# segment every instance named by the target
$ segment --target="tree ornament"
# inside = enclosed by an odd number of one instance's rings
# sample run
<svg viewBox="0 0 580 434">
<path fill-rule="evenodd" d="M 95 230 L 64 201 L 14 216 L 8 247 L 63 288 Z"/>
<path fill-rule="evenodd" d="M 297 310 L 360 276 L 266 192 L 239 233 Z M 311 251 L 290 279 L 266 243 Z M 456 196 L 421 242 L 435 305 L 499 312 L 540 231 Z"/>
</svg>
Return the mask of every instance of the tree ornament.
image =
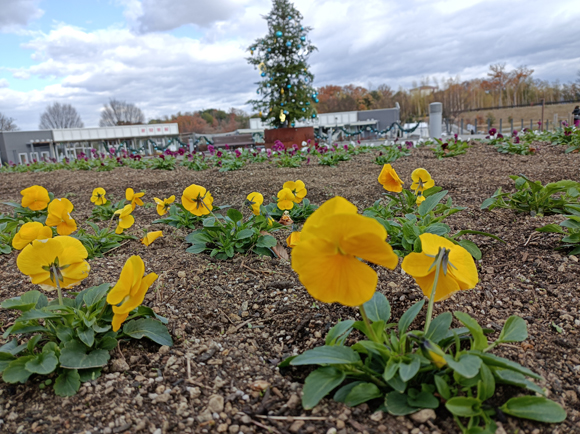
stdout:
<svg viewBox="0 0 580 434">
<path fill-rule="evenodd" d="M 301 41 L 305 41 L 306 39 L 306 37 L 305 36 L 301 36 L 300 39 Z"/>
<path fill-rule="evenodd" d="M 287 41 L 286 44 L 287 47 L 291 47 L 292 46 L 292 42 L 291 41 Z"/>
<path fill-rule="evenodd" d="M 285 121 L 286 117 L 286 115 L 285 115 L 283 110 L 281 110 L 280 113 L 279 118 L 282 124 Z"/>
<path fill-rule="evenodd" d="M 282 37 L 283 35 L 284 34 L 280 31 L 278 31 L 275 33 L 276 37 Z"/>
</svg>

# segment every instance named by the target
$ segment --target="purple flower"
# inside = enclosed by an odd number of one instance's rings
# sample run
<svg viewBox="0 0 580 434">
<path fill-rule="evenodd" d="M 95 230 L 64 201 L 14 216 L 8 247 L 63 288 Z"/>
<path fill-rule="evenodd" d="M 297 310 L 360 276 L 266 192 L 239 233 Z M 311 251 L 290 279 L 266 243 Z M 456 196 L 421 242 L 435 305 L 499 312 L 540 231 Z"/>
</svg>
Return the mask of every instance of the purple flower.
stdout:
<svg viewBox="0 0 580 434">
<path fill-rule="evenodd" d="M 518 132 L 517 130 L 513 130 L 512 135 L 512 136 L 516 137 L 514 136 L 518 136 Z"/>
<path fill-rule="evenodd" d="M 295 151 L 299 150 L 299 146 L 297 144 L 293 144 L 292 147 Z"/>
<path fill-rule="evenodd" d="M 521 143 L 520 142 L 520 139 L 517 135 L 514 139 L 514 143 L 517 144 Z"/>
<path fill-rule="evenodd" d="M 164 160 L 165 158 L 163 154 L 159 155 L 159 158 Z"/>
<path fill-rule="evenodd" d="M 310 157 L 308 157 L 306 163 L 307 164 L 311 163 L 310 162 Z"/>
<path fill-rule="evenodd" d="M 497 136 L 498 139 L 502 139 L 505 137 L 500 133 L 498 133 Z"/>
<path fill-rule="evenodd" d="M 495 135 L 497 132 L 496 128 L 491 128 L 488 133 L 491 136 Z"/>
<path fill-rule="evenodd" d="M 285 150 L 285 146 L 281 141 L 277 140 L 276 140 L 272 148 L 275 152 L 276 151 L 280 152 Z"/>
<path fill-rule="evenodd" d="M 343 147 L 345 151 L 348 151 L 349 147 L 348 148 L 348 144 L 344 144 Z"/>
<path fill-rule="evenodd" d="M 227 150 L 231 149 L 230 148 L 228 144 L 225 144 L 225 149 Z"/>
<path fill-rule="evenodd" d="M 221 151 L 218 150 L 216 153 L 216 156 L 219 157 L 217 158 L 222 157 L 222 155 L 223 155 Z"/>
<path fill-rule="evenodd" d="M 179 150 L 177 151 L 180 156 L 183 156 L 186 152 L 187 151 L 183 148 L 179 148 Z"/>
<path fill-rule="evenodd" d="M 268 159 L 269 158 L 272 156 L 272 151 L 269 147 L 266 151 Z"/>
<path fill-rule="evenodd" d="M 235 149 L 235 154 L 237 158 L 240 158 L 242 154 L 241 153 L 238 149 Z"/>
<path fill-rule="evenodd" d="M 214 156 L 215 150 L 214 146 L 210 144 L 207 148 L 210 154 Z"/>
<path fill-rule="evenodd" d="M 411 141 L 406 141 L 405 144 L 407 148 L 408 149 L 414 148 L 413 147 L 413 142 Z M 456 137 L 458 136 L 456 135 L 455 135 Z"/>
</svg>

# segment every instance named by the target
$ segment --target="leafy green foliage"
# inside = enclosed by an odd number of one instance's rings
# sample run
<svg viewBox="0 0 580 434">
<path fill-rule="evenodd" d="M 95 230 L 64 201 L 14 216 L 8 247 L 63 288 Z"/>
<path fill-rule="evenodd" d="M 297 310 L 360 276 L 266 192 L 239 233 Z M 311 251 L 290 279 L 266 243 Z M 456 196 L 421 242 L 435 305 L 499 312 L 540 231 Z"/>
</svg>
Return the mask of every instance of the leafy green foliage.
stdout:
<svg viewBox="0 0 580 434">
<path fill-rule="evenodd" d="M 466 153 L 470 146 L 468 141 L 459 140 L 456 134 L 453 140 L 445 141 L 445 142 L 439 139 L 434 138 L 434 143 L 430 144 L 433 146 L 429 149 L 433 150 L 433 151 L 437 159 L 449 158 Z"/>
<path fill-rule="evenodd" d="M 114 215 L 115 211 L 122 209 L 126 205 L 126 200 L 122 199 L 114 204 L 109 199 L 102 205 L 95 205 L 92 210 L 90 220 L 95 221 L 108 221 L 112 219 Z"/>
<path fill-rule="evenodd" d="M 159 155 L 158 157 L 147 160 L 147 167 L 151 169 L 158 170 L 175 170 L 177 160 L 175 157 L 168 155 Z"/>
<path fill-rule="evenodd" d="M 203 153 L 197 153 L 192 155 L 182 160 L 182 166 L 183 166 L 191 170 L 199 171 L 208 170 L 209 166 L 208 162 Z"/>
<path fill-rule="evenodd" d="M 396 416 L 411 414 L 426 408 L 436 409 L 444 402 L 446 408 L 453 416 L 463 433 L 494 433 L 497 427 L 493 419 L 495 411 L 486 401 L 494 397 L 496 384 L 509 384 L 542 394 L 543 390 L 532 381 L 541 377 L 517 363 L 488 353 L 496 346 L 508 342 L 521 342 L 527 338 L 526 323 L 514 315 L 507 320 L 497 340 L 489 343 L 484 329 L 470 316 L 461 312 L 455 312 L 455 317 L 466 327 L 450 330 L 451 314 L 445 313 L 433 319 L 428 335 L 411 327 L 423 306 L 423 300 L 413 306 L 403 315 L 398 324 L 389 324 L 390 306 L 384 295 L 376 292 L 372 299 L 363 305 L 373 332 L 362 322 L 343 321 L 329 330 L 325 346 L 308 350 L 283 362 L 280 366 L 322 365 L 306 377 L 302 401 L 304 409 L 310 409 L 317 405 L 323 397 L 335 390 L 334 399 L 351 406 L 372 400 L 383 400 L 382 409 Z M 562 422 L 567 414 L 558 404 L 543 397 L 526 396 L 509 399 L 500 409 L 505 413 L 517 417 L 550 423 Z M 347 337 L 354 326 L 368 338 L 350 347 L 344 345 Z"/>
<path fill-rule="evenodd" d="M 453 206 L 452 200 L 449 196 L 446 202 L 442 202 L 449 192 L 437 186 L 425 191 L 423 195 L 427 198 L 417 207 L 416 202 L 416 197 L 411 191 L 404 189 L 398 196 L 386 192 L 387 202 L 383 205 L 380 200 L 376 201 L 373 206 L 364 210 L 363 215 L 374 218 L 384 226 L 389 236 L 388 242 L 399 256 L 405 256 L 412 251 L 421 252 L 421 248 L 419 236 L 424 233 L 432 233 L 446 238 L 455 243 L 460 245 L 470 252 L 475 259 L 481 259 L 481 252 L 474 242 L 460 238 L 467 234 L 474 234 L 488 236 L 501 241 L 498 237 L 484 232 L 467 230 L 463 230 L 451 235 L 451 228 L 443 222 L 448 217 L 466 208 Z"/>
<path fill-rule="evenodd" d="M 561 239 L 561 246 L 556 249 L 567 250 L 570 255 L 575 255 L 580 254 L 580 213 L 577 215 L 567 215 L 567 220 L 565 220 L 558 225 L 556 224 L 549 224 L 536 229 L 538 232 L 557 233 L 563 235 Z"/>
<path fill-rule="evenodd" d="M 342 161 L 347 161 L 351 159 L 350 155 L 346 149 L 342 148 L 337 147 L 339 146 L 334 146 L 329 148 L 319 148 L 314 154 L 318 156 L 319 164 L 333 167 L 338 165 Z"/>
<path fill-rule="evenodd" d="M 294 204 L 293 208 L 289 212 L 290 218 L 296 223 L 304 222 L 318 207 L 317 205 L 313 205 L 306 197 L 298 204 Z M 274 202 L 269 204 L 264 207 L 265 213 L 276 221 L 280 220 L 284 212 L 283 210 L 279 209 L 276 202 Z M 272 198 L 272 200 L 276 201 L 276 198 Z"/>
<path fill-rule="evenodd" d="M 259 255 L 274 256 L 271 249 L 277 245 L 276 239 L 267 233 L 282 226 L 276 223 L 271 224 L 265 215 L 253 216 L 244 222 L 242 213 L 236 209 L 230 208 L 225 216 L 217 214 L 202 219 L 203 227 L 186 236 L 186 242 L 193 244 L 186 251 L 192 253 L 201 253 L 209 250 L 210 256 L 225 260 L 233 257 L 235 253 L 243 253 L 252 252 Z"/>
<path fill-rule="evenodd" d="M 382 165 L 391 163 L 401 158 L 411 155 L 410 147 L 405 146 L 395 143 L 391 145 L 386 145 L 380 148 L 379 155 L 375 158 L 374 163 L 382 166 Z"/>
<path fill-rule="evenodd" d="M 14 338 L 0 347 L 0 371 L 3 381 L 10 383 L 25 383 L 32 375 L 45 375 L 55 379 L 53 387 L 56 394 L 62 396 L 72 396 L 78 391 L 81 382 L 97 378 L 109 359 L 109 351 L 117 346 L 118 340 L 132 338 L 139 339 L 146 337 L 161 345 L 172 345 L 172 340 L 166 328 L 152 310 L 141 306 L 129 314 L 122 331 L 113 332 L 111 324 L 113 314 L 111 306 L 107 304 L 106 297 L 111 287 L 108 283 L 88 288 L 77 294 L 74 299 L 64 298 L 64 305 L 59 305 L 57 301 L 48 302 L 47 297 L 38 291 L 29 291 L 18 297 L 6 300 L 1 304 L 2 308 L 23 312 L 5 332 L 2 337 L 6 339 L 18 335 L 20 339 Z M 52 384 L 52 380 L 47 380 L 41 386 Z"/>
<path fill-rule="evenodd" d="M 90 234 L 88 230 L 81 228 L 74 234 L 72 236 L 80 241 L 86 247 L 88 254 L 88 259 L 103 257 L 107 252 L 120 246 L 124 240 L 134 240 L 138 237 L 126 234 L 116 234 L 113 229 L 107 228 L 100 229 L 97 225 L 89 221 L 85 222 L 92 228 L 94 234 Z"/>
<path fill-rule="evenodd" d="M 531 215 L 540 217 L 544 215 L 555 214 L 566 214 L 580 211 L 580 183 L 569 180 L 562 180 L 557 182 L 546 184 L 544 187 L 540 181 L 532 181 L 524 175 L 509 177 L 515 181 L 516 192 L 512 193 L 504 193 L 500 186 L 493 195 L 482 203 L 481 209 L 488 209 L 501 208 L 512 209 L 517 212 L 525 212 Z"/>
</svg>

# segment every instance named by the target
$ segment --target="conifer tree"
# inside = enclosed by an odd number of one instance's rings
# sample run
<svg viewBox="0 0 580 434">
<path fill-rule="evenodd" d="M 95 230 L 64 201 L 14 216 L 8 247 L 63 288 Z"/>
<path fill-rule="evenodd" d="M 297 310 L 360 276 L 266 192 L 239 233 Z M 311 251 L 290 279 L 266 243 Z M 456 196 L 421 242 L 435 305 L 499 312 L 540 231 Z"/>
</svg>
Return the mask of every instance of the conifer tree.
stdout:
<svg viewBox="0 0 580 434">
<path fill-rule="evenodd" d="M 265 37 L 257 39 L 248 49 L 251 55 L 247 60 L 260 71 L 261 79 L 256 83 L 258 86 L 256 99 L 248 101 L 259 114 L 262 120 L 277 128 L 287 126 L 295 126 L 295 122 L 316 118 L 316 112 L 313 106 L 318 100 L 316 91 L 312 86 L 314 76 L 309 71 L 307 60 L 309 55 L 317 48 L 311 44 L 308 34 L 312 29 L 301 25 L 303 17 L 289 0 L 273 0 L 273 8 L 265 18 L 268 24 L 269 32 Z"/>
</svg>

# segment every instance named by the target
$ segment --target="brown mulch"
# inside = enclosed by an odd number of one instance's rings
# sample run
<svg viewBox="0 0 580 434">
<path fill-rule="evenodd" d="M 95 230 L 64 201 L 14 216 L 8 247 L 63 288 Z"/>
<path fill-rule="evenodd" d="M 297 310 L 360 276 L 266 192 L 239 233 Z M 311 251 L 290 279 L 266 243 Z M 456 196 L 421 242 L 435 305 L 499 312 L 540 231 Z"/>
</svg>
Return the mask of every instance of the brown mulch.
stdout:
<svg viewBox="0 0 580 434">
<path fill-rule="evenodd" d="M 80 288 L 104 282 L 115 282 L 126 259 L 136 253 L 144 259 L 147 269 L 160 275 L 144 302 L 166 317 L 176 345 L 169 349 L 144 341 L 121 344 L 122 357 L 115 349 L 111 362 L 99 379 L 83 384 L 79 393 L 71 398 L 56 397 L 50 388 L 39 390 L 37 377 L 20 386 L 0 383 L 0 431 L 8 433 L 163 433 L 170 432 L 283 433 L 459 433 L 442 404 L 435 419 L 424 422 L 374 412 L 377 403 L 350 408 L 326 398 L 310 412 L 300 407 L 301 387 L 309 369 L 278 369 L 277 364 L 288 356 L 322 344 L 327 330 L 340 319 L 355 318 L 355 309 L 313 302 L 286 261 L 241 255 L 228 262 L 185 252 L 184 231 L 149 223 L 157 218 L 152 197 L 178 196 L 192 182 L 209 188 L 217 204 L 227 204 L 240 208 L 248 192 L 259 191 L 268 199 L 275 195 L 285 181 L 300 179 L 306 183 L 309 199 L 317 205 L 338 194 L 355 203 L 361 211 L 379 198 L 384 190 L 376 181 L 381 168 L 372 162 L 377 153 L 359 155 L 335 168 L 311 164 L 298 169 L 276 168 L 267 164 L 254 164 L 234 172 L 221 173 L 214 169 L 203 172 L 134 170 L 122 167 L 110 172 L 59 171 L 50 173 L 0 174 L 0 201 L 20 201 L 19 190 L 35 184 L 42 185 L 59 197 L 66 195 L 76 207 L 73 215 L 80 224 L 91 214 L 90 194 L 95 186 L 105 187 L 108 196 L 119 200 L 128 186 L 145 193 L 146 206 L 135 210 L 137 224 L 130 231 L 140 237 L 144 230 L 163 230 L 165 234 L 148 248 L 133 240 L 103 258 L 90 260 L 91 273 Z M 480 204 L 500 186 L 510 192 L 514 184 L 508 176 L 521 173 L 544 183 L 565 179 L 579 180 L 580 155 L 564 154 L 562 147 L 543 146 L 537 156 L 500 155 L 490 146 L 474 143 L 465 155 L 438 161 L 429 150 L 418 149 L 410 156 L 392 164 L 408 188 L 412 169 L 423 167 L 430 171 L 437 184 L 448 190 L 456 205 L 468 207 L 448 220 L 452 230 L 471 229 L 493 233 L 505 240 L 505 244 L 485 237 L 469 236 L 480 246 L 484 258 L 477 263 L 481 281 L 474 290 L 458 293 L 435 308 L 436 313 L 458 310 L 468 312 L 483 325 L 499 331 L 509 315 L 521 315 L 528 323 L 529 339 L 520 345 L 503 346 L 495 353 L 518 362 L 544 376 L 548 396 L 564 406 L 569 416 L 561 425 L 546 425 L 508 417 L 497 419 L 507 433 L 580 433 L 579 277 L 580 262 L 556 250 L 558 236 L 533 232 L 536 227 L 563 220 L 561 216 L 534 218 L 507 210 L 480 211 Z M 391 301 L 394 320 L 423 296 L 411 277 L 380 268 L 378 289 Z M 16 252 L 0 256 L 0 301 L 34 288 L 16 268 Z M 520 392 L 514 388 L 498 387 L 498 404 Z M 0 311 L 1 332 L 14 320 L 13 311 Z M 420 327 L 424 317 L 417 318 L 415 326 Z"/>
</svg>

